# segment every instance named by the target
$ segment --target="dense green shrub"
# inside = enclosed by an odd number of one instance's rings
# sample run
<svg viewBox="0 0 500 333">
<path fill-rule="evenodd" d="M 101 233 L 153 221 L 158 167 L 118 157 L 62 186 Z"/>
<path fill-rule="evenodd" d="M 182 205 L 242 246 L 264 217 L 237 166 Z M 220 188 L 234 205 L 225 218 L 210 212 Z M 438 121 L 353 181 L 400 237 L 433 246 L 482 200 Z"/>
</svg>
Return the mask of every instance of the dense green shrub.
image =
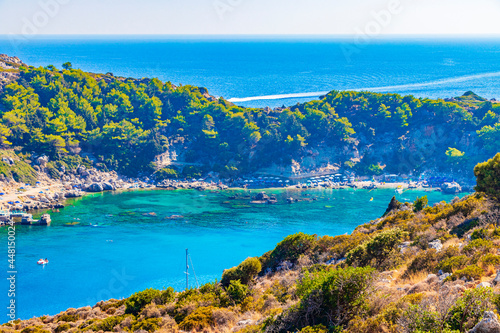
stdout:
<svg viewBox="0 0 500 333">
<path fill-rule="evenodd" d="M 414 304 L 409 306 L 402 316 L 400 322 L 400 326 L 405 328 L 400 332 L 408 332 L 425 333 L 429 332 L 436 333 L 443 333 L 443 325 L 440 314 L 436 311 L 432 309 L 423 308 L 420 304 Z"/>
<path fill-rule="evenodd" d="M 473 232 L 471 235 L 471 240 L 482 239 L 487 239 L 491 236 L 490 235 L 489 231 L 485 228 L 481 228 L 473 231 Z"/>
<path fill-rule="evenodd" d="M 453 228 L 449 233 L 454 234 L 458 237 L 463 237 L 464 234 L 470 230 L 474 228 L 479 224 L 479 220 L 477 218 L 473 218 L 465 221 L 459 225 Z"/>
<path fill-rule="evenodd" d="M 74 315 L 65 314 L 61 316 L 56 320 L 59 322 L 76 322 L 79 318 L 79 316 L 75 314 L 76 315 Z"/>
<path fill-rule="evenodd" d="M 463 255 L 459 255 L 461 256 L 455 256 L 444 260 L 439 263 L 438 268 L 444 271 L 445 272 L 452 273 L 457 270 L 463 268 L 468 264 L 470 259 L 467 256 Z"/>
<path fill-rule="evenodd" d="M 96 322 L 90 326 L 88 327 L 94 331 L 99 331 L 101 330 L 106 332 L 110 332 L 114 331 L 114 327 L 118 325 L 124 320 L 125 316 L 112 316 L 104 319 L 100 321 Z"/>
<path fill-rule="evenodd" d="M 195 310 L 190 314 L 179 324 L 179 328 L 186 331 L 199 330 L 207 329 L 215 325 L 213 318 L 213 312 L 216 308 L 210 306 L 208 307 L 200 307 Z"/>
<path fill-rule="evenodd" d="M 236 304 L 239 304 L 245 299 L 249 292 L 248 286 L 244 284 L 243 284 L 238 280 L 232 280 L 229 285 L 227 289 L 227 293 Z"/>
<path fill-rule="evenodd" d="M 59 172 L 53 162 L 48 162 L 46 166 L 47 170 L 47 171 L 49 175 L 52 179 L 60 179 L 60 172 Z"/>
<path fill-rule="evenodd" d="M 172 287 L 168 287 L 167 289 L 161 291 L 160 295 L 156 301 L 156 302 L 158 305 L 170 303 L 170 302 L 174 301 L 176 295 L 175 291 Z"/>
<path fill-rule="evenodd" d="M 327 238 L 329 236 L 324 236 L 318 240 L 318 246 L 321 250 L 328 251 L 334 258 L 339 259 L 345 257 L 348 253 L 356 247 L 361 244 L 369 238 L 369 236 L 363 233 L 354 231 L 351 235 L 341 235 L 333 237 Z"/>
<path fill-rule="evenodd" d="M 382 267 L 384 263 L 388 260 L 390 255 L 396 253 L 398 249 L 398 245 L 403 241 L 406 236 L 405 232 L 398 228 L 395 228 L 390 230 L 384 231 L 378 234 L 372 239 L 358 246 L 348 253 L 346 262 L 350 265 L 363 266 L 372 265 L 376 267 Z"/>
<path fill-rule="evenodd" d="M 434 272 L 437 268 L 441 257 L 435 249 L 429 249 L 424 251 L 421 251 L 416 255 L 408 266 L 407 271 L 407 276 L 409 272 L 410 273 L 415 273 L 421 271 Z"/>
<path fill-rule="evenodd" d="M 452 280 L 460 279 L 465 277 L 466 279 L 471 280 L 471 279 L 478 280 L 480 279 L 483 273 L 483 269 L 476 265 L 470 265 L 462 269 L 455 271 L 451 277 Z"/>
<path fill-rule="evenodd" d="M 463 248 L 463 252 L 467 254 L 467 255 L 471 255 L 479 253 L 486 253 L 492 250 L 493 248 L 493 242 L 489 240 L 481 239 L 476 239 L 471 241 Z"/>
<path fill-rule="evenodd" d="M 162 292 L 158 290 L 154 289 L 147 289 L 143 291 L 134 294 L 127 299 L 125 303 L 126 306 L 125 313 L 129 314 L 133 314 L 135 315 L 139 313 L 146 305 L 150 304 L 153 300 L 161 298 Z"/>
<path fill-rule="evenodd" d="M 410 305 L 398 322 L 399 326 L 401 332 L 436 333 L 454 333 L 467 332 L 476 325 L 485 311 L 492 309 L 494 297 L 491 288 L 476 288 L 465 291 L 462 296 L 448 304 L 441 302 L 436 304 L 432 302 L 423 304 L 421 303 Z"/>
<path fill-rule="evenodd" d="M 169 168 L 163 168 L 155 172 L 156 179 L 162 181 L 160 180 L 171 179 L 175 179 L 179 178 L 179 176 L 176 169 L 172 167 L 167 167 Z"/>
<path fill-rule="evenodd" d="M 134 332 L 142 330 L 152 333 L 152 332 L 156 332 L 160 327 L 161 323 L 161 318 L 150 318 L 148 319 L 144 319 L 133 324 L 130 331 Z"/>
<path fill-rule="evenodd" d="M 288 261 L 295 263 L 300 256 L 304 254 L 310 254 L 315 247 L 317 240 L 317 235 L 308 235 L 301 232 L 286 237 L 285 239 L 278 244 L 274 250 L 270 253 L 268 258 L 263 261 L 263 269 L 269 268 L 274 269 L 283 261 Z"/>
<path fill-rule="evenodd" d="M 65 324 L 58 325 L 55 329 L 54 332 L 57 333 L 61 333 L 67 331 L 71 328 L 71 325 L 67 323 L 63 323 Z"/>
<path fill-rule="evenodd" d="M 458 299 L 450 309 L 447 316 L 447 323 L 451 329 L 458 330 L 461 332 L 465 332 L 473 328 L 481 318 L 485 311 L 492 309 L 492 303 L 494 295 L 491 288 L 473 288 L 475 289 L 466 290 L 463 296 Z"/>
<path fill-rule="evenodd" d="M 500 265 L 500 256 L 493 254 L 489 253 L 481 257 L 480 261 L 484 264 L 487 265 L 491 265 L 496 266 Z"/>
<path fill-rule="evenodd" d="M 226 291 L 222 285 L 216 282 L 206 284 L 201 286 L 198 290 L 200 294 L 204 295 L 208 295 L 210 298 L 214 300 L 213 304 L 217 307 L 226 307 L 231 304 L 230 299 Z"/>
<path fill-rule="evenodd" d="M 500 152 L 491 159 L 483 163 L 478 164 L 474 169 L 474 173 L 476 177 L 477 184 L 476 189 L 478 191 L 483 192 L 499 199 L 500 197 Z"/>
<path fill-rule="evenodd" d="M 260 260 L 258 258 L 250 257 L 237 266 L 224 271 L 222 277 L 221 282 L 223 286 L 228 286 L 231 280 L 238 280 L 244 284 L 249 284 L 257 274 L 261 271 L 262 267 Z"/>
<path fill-rule="evenodd" d="M 321 325 L 312 326 L 314 327 L 308 326 L 303 328 L 298 332 L 303 333 L 328 333 L 329 331 L 325 326 L 320 324 Z"/>
<path fill-rule="evenodd" d="M 424 196 L 420 198 L 418 196 L 417 198 L 414 202 L 414 210 L 415 212 L 419 212 L 423 210 L 428 204 L 428 200 L 427 196 Z"/>
<path fill-rule="evenodd" d="M 196 166 L 185 166 L 182 172 L 182 176 L 185 178 L 196 178 L 196 179 L 201 177 L 203 172 L 202 169 Z"/>
<path fill-rule="evenodd" d="M 341 327 L 347 325 L 348 322 L 357 315 L 362 315 L 366 309 L 367 297 L 371 289 L 374 276 L 374 269 L 369 267 L 359 268 L 348 267 L 344 269 L 337 269 L 321 271 L 311 274 L 306 273 L 297 286 L 297 294 L 300 298 L 299 305 L 282 314 L 272 325 L 269 331 L 295 331 L 309 326 L 321 324 L 327 327 Z"/>
</svg>

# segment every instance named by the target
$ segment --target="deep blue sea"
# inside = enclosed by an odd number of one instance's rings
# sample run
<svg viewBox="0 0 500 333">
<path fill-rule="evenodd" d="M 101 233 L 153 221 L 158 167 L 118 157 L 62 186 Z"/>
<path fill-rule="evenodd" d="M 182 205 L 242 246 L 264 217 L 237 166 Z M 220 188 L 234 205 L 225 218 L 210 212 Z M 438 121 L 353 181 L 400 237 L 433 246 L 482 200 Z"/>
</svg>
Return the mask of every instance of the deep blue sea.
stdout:
<svg viewBox="0 0 500 333">
<path fill-rule="evenodd" d="M 445 38 L 429 39 L 424 37 L 400 38 L 381 38 L 358 44 L 356 38 L 347 36 L 334 38 L 320 37 L 209 37 L 110 37 L 75 36 L 61 37 L 37 37 L 12 39 L 7 36 L 0 37 L 0 52 L 18 56 L 26 63 L 37 66 L 55 65 L 60 68 L 62 63 L 70 60 L 75 68 L 96 72 L 108 72 L 127 77 L 155 77 L 177 84 L 189 84 L 208 88 L 211 94 L 224 97 L 244 106 L 272 106 L 291 105 L 316 98 L 325 92 L 333 90 L 366 90 L 414 95 L 418 97 L 454 97 L 471 90 L 487 98 L 500 98 L 500 39 L 475 37 L 465 38 Z"/>
</svg>

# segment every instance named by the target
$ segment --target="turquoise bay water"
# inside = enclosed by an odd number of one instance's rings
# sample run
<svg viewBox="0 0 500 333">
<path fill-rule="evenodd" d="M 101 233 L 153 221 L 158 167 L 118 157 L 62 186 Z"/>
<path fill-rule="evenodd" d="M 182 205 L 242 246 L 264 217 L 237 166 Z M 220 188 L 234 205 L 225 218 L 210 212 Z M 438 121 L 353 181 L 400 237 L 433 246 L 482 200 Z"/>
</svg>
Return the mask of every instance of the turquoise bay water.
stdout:
<svg viewBox="0 0 500 333">
<path fill-rule="evenodd" d="M 299 232 L 322 235 L 336 235 L 353 232 L 354 227 L 382 216 L 395 190 L 323 190 L 266 191 L 276 193 L 280 203 L 276 205 L 249 205 L 249 199 L 228 200 L 233 191 L 218 193 L 191 191 L 149 191 L 97 194 L 73 201 L 59 213 L 51 213 L 53 222 L 49 227 L 17 226 L 17 296 L 17 316 L 23 319 L 46 314 L 53 315 L 68 308 L 92 305 L 101 300 L 126 297 L 137 291 L 152 287 L 161 289 L 171 286 L 180 291 L 185 287 L 185 249 L 189 248 L 199 284 L 213 281 L 221 276 L 223 269 L 235 266 L 249 256 L 259 256 L 270 250 L 287 235 Z M 454 197 L 437 192 L 408 191 L 397 196 L 400 201 L 413 200 L 418 196 L 427 195 L 431 204 L 443 200 L 449 201 Z M 290 205 L 283 202 L 289 196 L 310 200 Z M 7 243 L 7 229 L 0 227 L 0 242 Z M 45 268 L 35 263 L 40 258 L 48 258 L 50 262 Z M 7 256 L 3 257 L 0 268 L 7 272 Z M 2 305 L 8 305 L 7 293 L 2 293 Z M 81 225 L 69 227 L 64 224 L 76 221 Z M 2 290 L 9 290 L 6 280 L 1 285 Z M 181 219 L 167 219 L 173 215 L 183 215 Z M 194 275 L 190 276 L 191 287 L 195 285 Z M 101 227 L 84 226 L 98 223 Z M 4 317 L 1 322 L 5 322 L 9 319 Z M 154 212 L 156 216 L 147 215 Z"/>
</svg>

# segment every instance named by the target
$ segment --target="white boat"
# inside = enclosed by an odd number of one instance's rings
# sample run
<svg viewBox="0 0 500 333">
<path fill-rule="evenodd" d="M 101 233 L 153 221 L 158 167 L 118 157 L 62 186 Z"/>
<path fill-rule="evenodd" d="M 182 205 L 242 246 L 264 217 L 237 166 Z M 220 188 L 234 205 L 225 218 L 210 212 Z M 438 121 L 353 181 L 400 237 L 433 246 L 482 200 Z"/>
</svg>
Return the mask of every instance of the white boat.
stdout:
<svg viewBox="0 0 500 333">
<path fill-rule="evenodd" d="M 37 264 L 41 265 L 45 265 L 49 263 L 48 259 L 39 259 L 37 262 Z"/>
<path fill-rule="evenodd" d="M 405 191 L 401 188 L 397 188 L 399 189 L 396 189 L 396 192 L 399 194 L 401 194 Z"/>
</svg>

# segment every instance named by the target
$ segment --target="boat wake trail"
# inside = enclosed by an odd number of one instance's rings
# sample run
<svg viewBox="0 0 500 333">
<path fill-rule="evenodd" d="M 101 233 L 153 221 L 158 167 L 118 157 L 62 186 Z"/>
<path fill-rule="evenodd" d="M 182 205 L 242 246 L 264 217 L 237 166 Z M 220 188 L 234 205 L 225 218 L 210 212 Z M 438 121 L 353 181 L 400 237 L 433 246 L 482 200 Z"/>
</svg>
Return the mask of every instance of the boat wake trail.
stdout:
<svg viewBox="0 0 500 333">
<path fill-rule="evenodd" d="M 258 96 L 253 97 L 237 98 L 231 98 L 227 101 L 234 102 L 244 102 L 262 100 L 266 100 L 287 99 L 291 98 L 312 97 L 318 97 L 326 94 L 330 91 L 327 91 L 323 92 L 315 92 L 303 93 L 281 94 L 276 95 Z"/>
<path fill-rule="evenodd" d="M 352 89 L 357 91 L 368 90 L 372 91 L 393 90 L 398 90 L 412 88 L 419 88 L 437 85 L 440 85 L 452 83 L 456 83 L 474 80 L 477 79 L 496 77 L 500 76 L 500 71 L 498 72 L 493 72 L 478 74 L 456 77 L 443 79 L 422 83 L 409 84 L 388 86 L 380 87 L 367 88 L 357 89 Z"/>
<path fill-rule="evenodd" d="M 415 88 L 422 88 L 452 83 L 456 83 L 469 81 L 484 78 L 500 77 L 500 71 L 496 72 L 490 72 L 486 73 L 463 76 L 441 79 L 422 83 L 418 83 L 398 85 L 375 87 L 343 89 L 347 91 L 361 91 L 384 92 L 405 90 Z M 239 98 L 231 98 L 227 101 L 236 103 L 240 102 L 244 102 L 264 100 L 288 99 L 295 98 L 318 97 L 326 94 L 330 91 L 322 91 L 320 92 L 292 93 L 288 94 L 282 94 L 258 96 Z"/>
</svg>

